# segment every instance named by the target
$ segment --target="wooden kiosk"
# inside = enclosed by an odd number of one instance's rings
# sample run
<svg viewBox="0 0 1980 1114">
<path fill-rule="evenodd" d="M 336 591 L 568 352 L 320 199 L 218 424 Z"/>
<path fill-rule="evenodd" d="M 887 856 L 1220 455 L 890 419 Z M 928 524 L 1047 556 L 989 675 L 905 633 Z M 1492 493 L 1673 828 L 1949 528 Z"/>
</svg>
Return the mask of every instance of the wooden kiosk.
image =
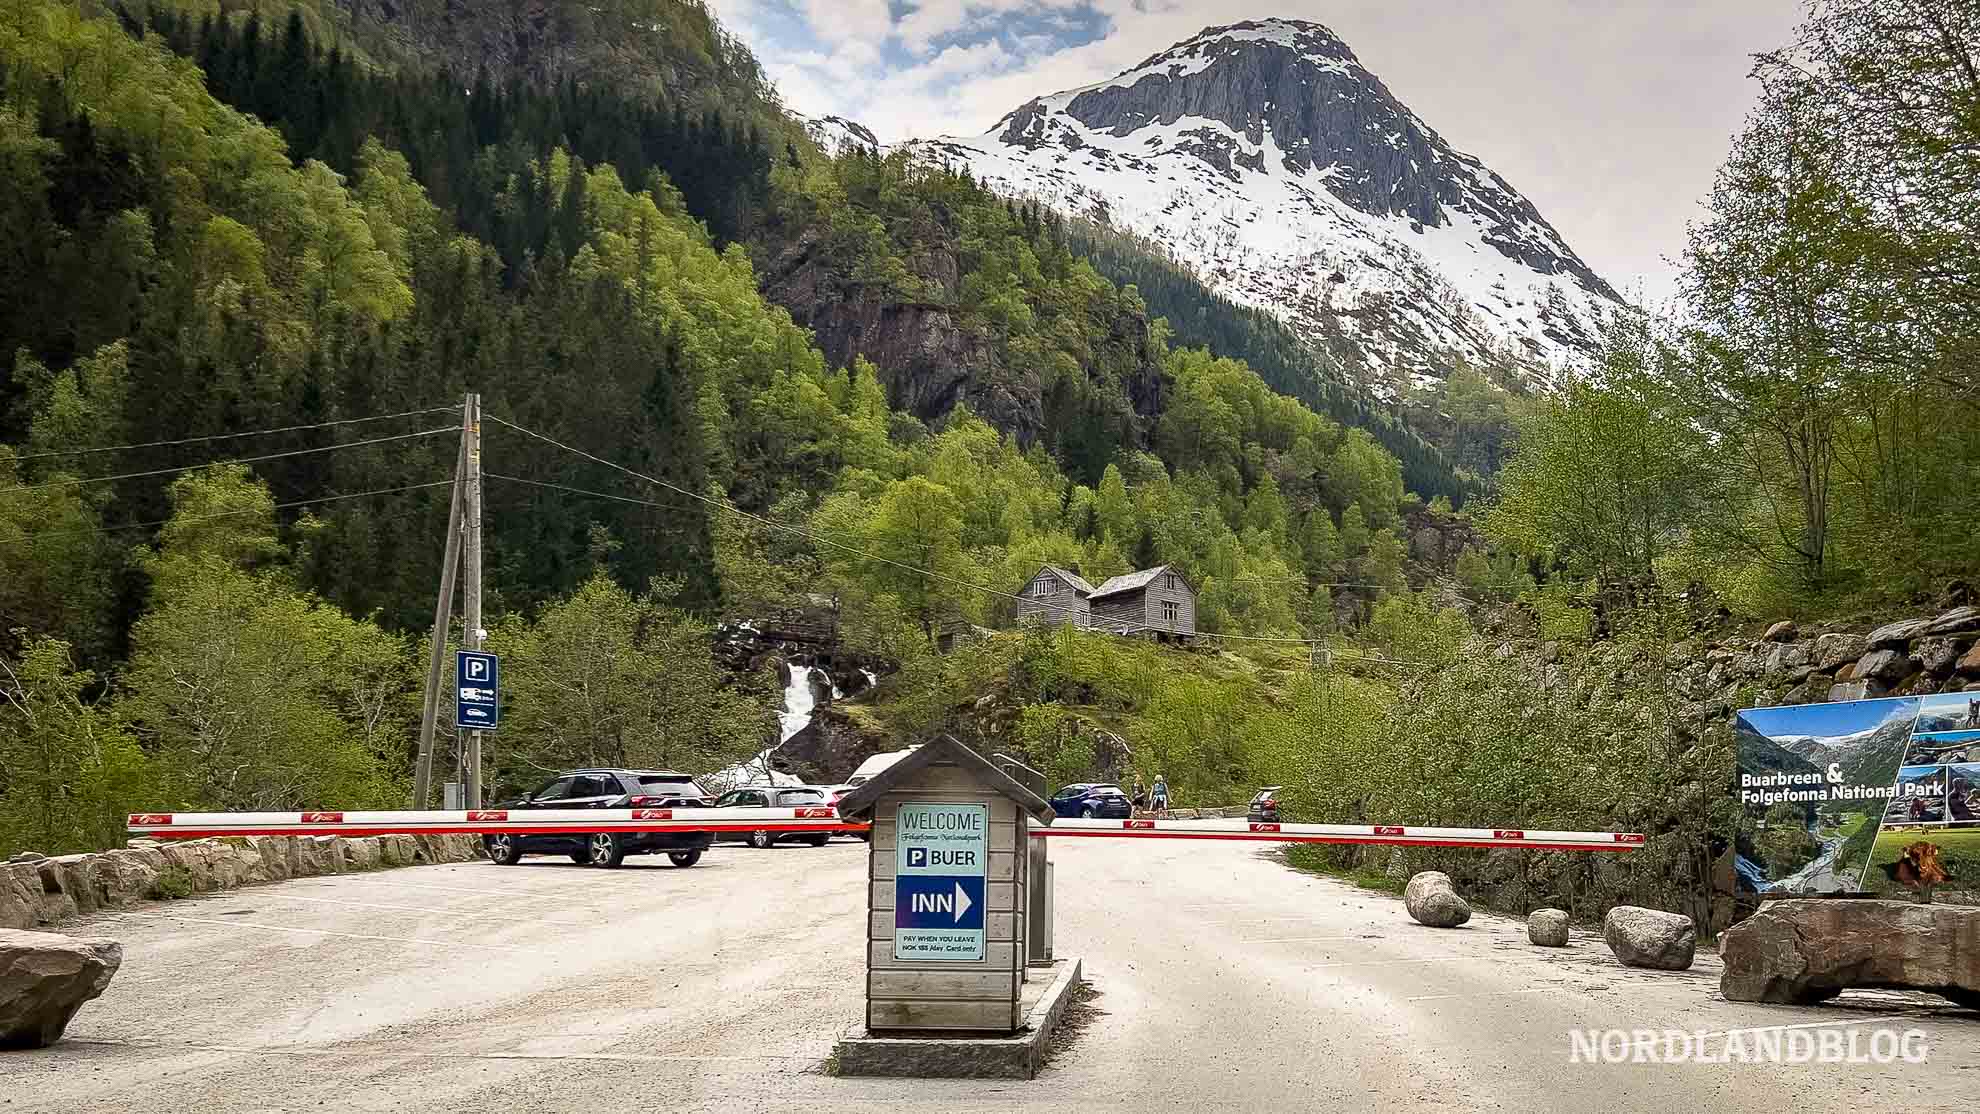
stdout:
<svg viewBox="0 0 1980 1114">
<path fill-rule="evenodd" d="M 1021 998 L 1027 958 L 1027 816 L 1049 824 L 1051 805 L 954 738 L 943 735 L 842 797 L 838 809 L 847 818 L 870 818 L 866 1001 L 866 1029 L 876 1035 L 938 1032 L 1010 1034 L 1025 1025 Z"/>
</svg>

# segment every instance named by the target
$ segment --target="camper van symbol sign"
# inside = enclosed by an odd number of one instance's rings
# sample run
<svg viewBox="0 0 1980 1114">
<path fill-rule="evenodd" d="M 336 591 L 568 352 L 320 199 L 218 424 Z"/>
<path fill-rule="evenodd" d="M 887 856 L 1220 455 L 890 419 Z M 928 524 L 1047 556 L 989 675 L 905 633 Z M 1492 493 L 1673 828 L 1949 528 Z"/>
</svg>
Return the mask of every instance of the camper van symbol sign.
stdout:
<svg viewBox="0 0 1980 1114">
<path fill-rule="evenodd" d="M 896 856 L 894 958 L 901 960 L 981 962 L 985 956 L 985 891 L 988 856 L 989 808 L 982 805 L 903 803 L 896 817 Z"/>
</svg>

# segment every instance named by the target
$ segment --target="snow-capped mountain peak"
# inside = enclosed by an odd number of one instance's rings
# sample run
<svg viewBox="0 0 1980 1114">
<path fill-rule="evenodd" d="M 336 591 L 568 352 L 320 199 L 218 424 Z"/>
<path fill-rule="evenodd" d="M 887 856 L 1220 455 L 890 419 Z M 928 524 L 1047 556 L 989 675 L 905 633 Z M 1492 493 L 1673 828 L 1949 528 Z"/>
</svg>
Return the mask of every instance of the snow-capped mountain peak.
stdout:
<svg viewBox="0 0 1980 1114">
<path fill-rule="evenodd" d="M 1371 373 L 1372 387 L 1384 394 L 1406 377 L 1422 383 L 1441 377 L 1459 359 L 1511 368 L 1523 364 L 1537 378 L 1591 350 L 1598 321 L 1621 300 L 1520 193 L 1474 157 L 1457 151 L 1390 93 L 1337 35 L 1318 23 L 1273 18 L 1208 29 L 1105 81 L 1035 99 L 1010 112 L 985 134 L 912 143 L 926 157 L 965 165 L 990 187 L 1145 235 L 1232 300 L 1264 308 Z"/>
</svg>

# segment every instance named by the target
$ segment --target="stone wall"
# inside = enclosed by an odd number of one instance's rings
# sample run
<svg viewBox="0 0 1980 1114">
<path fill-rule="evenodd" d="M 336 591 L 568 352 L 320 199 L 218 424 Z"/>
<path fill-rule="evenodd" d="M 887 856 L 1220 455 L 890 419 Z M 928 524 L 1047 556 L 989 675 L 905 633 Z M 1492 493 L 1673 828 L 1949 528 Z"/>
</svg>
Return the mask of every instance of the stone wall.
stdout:
<svg viewBox="0 0 1980 1114">
<path fill-rule="evenodd" d="M 25 853 L 0 865 L 0 928 L 28 930 L 57 924 L 69 918 L 148 899 L 171 899 L 285 879 L 430 863 L 463 862 L 482 857 L 481 840 L 473 835 L 389 835 L 369 837 L 313 836 L 239 836 L 179 841 L 132 839 L 126 849 L 51 857 Z"/>
<path fill-rule="evenodd" d="M 1980 691 L 1980 606 L 1966 605 L 1884 624 L 1864 633 L 1838 624 L 1805 630 L 1791 620 L 1773 624 L 1759 641 L 1720 640 L 1704 645 L 1702 655 L 1677 665 L 1684 692 L 1694 701 L 1686 717 L 1696 720 L 1716 719 L 1747 706 L 1797 704 L 1960 691 Z"/>
</svg>

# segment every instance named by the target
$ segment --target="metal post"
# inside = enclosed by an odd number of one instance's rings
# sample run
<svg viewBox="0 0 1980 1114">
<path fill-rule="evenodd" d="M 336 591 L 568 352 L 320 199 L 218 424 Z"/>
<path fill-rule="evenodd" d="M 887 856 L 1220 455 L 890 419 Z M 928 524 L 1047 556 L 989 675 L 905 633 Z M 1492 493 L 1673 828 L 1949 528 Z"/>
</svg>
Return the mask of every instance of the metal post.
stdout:
<svg viewBox="0 0 1980 1114">
<path fill-rule="evenodd" d="M 470 392 L 466 403 L 463 536 L 464 560 L 464 643 L 468 649 L 478 651 L 483 648 L 484 634 L 482 627 L 482 493 L 480 396 Z M 481 730 L 464 728 L 464 788 L 469 808 L 480 808 L 482 804 Z"/>
<path fill-rule="evenodd" d="M 456 571 L 460 561 L 463 508 L 463 477 L 467 454 L 467 409 L 463 408 L 463 439 L 459 450 L 445 542 L 440 584 L 431 636 L 432 640 L 416 762 L 413 809 L 428 808 L 433 760 L 433 746 L 440 700 L 440 687 L 450 632 Z"/>
<path fill-rule="evenodd" d="M 1027 891 L 1026 918 L 1026 966 L 1050 966 L 1053 961 L 1052 925 L 1053 919 L 1052 894 L 1052 865 L 1048 860 L 1048 840 L 1027 835 L 1026 862 L 1025 866 Z M 1028 818 L 1026 824 L 1027 831 L 1036 823 Z"/>
</svg>

